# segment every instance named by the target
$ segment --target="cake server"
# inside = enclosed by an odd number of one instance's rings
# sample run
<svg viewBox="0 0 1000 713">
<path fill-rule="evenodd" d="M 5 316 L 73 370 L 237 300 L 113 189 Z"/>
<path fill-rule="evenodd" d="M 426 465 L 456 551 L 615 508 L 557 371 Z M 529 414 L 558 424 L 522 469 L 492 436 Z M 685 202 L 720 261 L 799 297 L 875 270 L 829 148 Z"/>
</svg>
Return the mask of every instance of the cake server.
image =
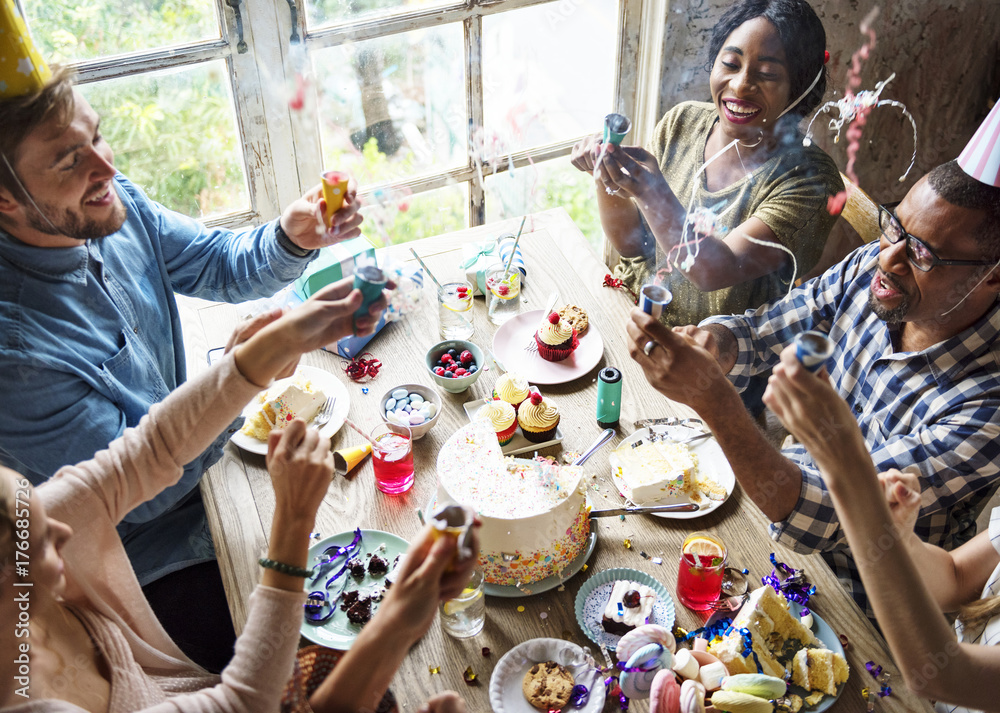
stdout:
<svg viewBox="0 0 1000 713">
<path fill-rule="evenodd" d="M 694 503 L 683 503 L 681 504 L 655 505 L 655 506 L 626 507 L 597 510 L 592 510 L 589 514 L 590 518 L 606 517 L 622 515 L 639 514 L 651 514 L 669 512 L 695 512 L 701 509 L 699 505 Z"/>
</svg>

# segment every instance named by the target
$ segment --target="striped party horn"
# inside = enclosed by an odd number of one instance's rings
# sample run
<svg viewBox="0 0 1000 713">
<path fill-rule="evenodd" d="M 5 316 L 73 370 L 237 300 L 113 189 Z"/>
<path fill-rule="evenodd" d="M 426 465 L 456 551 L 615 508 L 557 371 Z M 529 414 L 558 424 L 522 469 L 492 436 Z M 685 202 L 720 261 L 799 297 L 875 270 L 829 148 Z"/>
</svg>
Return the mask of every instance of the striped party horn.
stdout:
<svg viewBox="0 0 1000 713">
<path fill-rule="evenodd" d="M 521 274 L 521 283 L 524 284 L 526 275 L 526 270 L 525 265 L 521 251 L 519 247 L 515 248 L 516 238 L 514 234 L 509 233 L 499 236 L 497 240 L 500 261 L 506 265 L 511 256 L 511 250 L 514 249 L 514 256 L 511 265 L 511 269 L 517 269 Z"/>
</svg>

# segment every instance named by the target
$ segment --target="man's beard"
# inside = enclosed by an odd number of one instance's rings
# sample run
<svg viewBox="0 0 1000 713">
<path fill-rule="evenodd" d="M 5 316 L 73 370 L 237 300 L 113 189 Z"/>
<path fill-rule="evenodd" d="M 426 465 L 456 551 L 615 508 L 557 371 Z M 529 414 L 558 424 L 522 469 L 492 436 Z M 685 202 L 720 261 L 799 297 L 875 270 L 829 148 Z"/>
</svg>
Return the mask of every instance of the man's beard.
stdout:
<svg viewBox="0 0 1000 713">
<path fill-rule="evenodd" d="M 910 306 L 908 297 L 902 294 L 900 303 L 896 307 L 889 309 L 883 306 L 870 291 L 868 299 L 868 304 L 875 315 L 888 324 L 897 325 L 901 323 L 909 310 Z"/>
<path fill-rule="evenodd" d="M 59 217 L 57 209 L 49 205 L 30 202 L 26 205 L 26 221 L 30 227 L 46 235 L 62 235 L 82 241 L 102 238 L 117 232 L 124 223 L 127 212 L 120 200 L 115 200 L 112 215 L 100 221 L 85 218 L 68 210 Z"/>
</svg>

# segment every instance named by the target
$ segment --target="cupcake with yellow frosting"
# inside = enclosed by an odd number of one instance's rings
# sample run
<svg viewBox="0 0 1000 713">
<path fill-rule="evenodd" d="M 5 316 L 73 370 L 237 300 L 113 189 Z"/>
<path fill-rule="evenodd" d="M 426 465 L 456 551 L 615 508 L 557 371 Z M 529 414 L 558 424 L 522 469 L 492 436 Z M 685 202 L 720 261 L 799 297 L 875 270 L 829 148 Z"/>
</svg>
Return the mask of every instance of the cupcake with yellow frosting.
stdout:
<svg viewBox="0 0 1000 713">
<path fill-rule="evenodd" d="M 494 399 L 499 399 L 512 405 L 516 412 L 522 402 L 523 402 L 529 397 L 529 387 L 527 379 L 520 374 L 513 372 L 507 372 L 499 377 L 494 386 L 493 395 Z"/>
<path fill-rule="evenodd" d="M 542 322 L 535 334 L 535 339 L 539 354 L 543 359 L 553 362 L 561 361 L 569 357 L 578 346 L 579 342 L 576 331 L 569 322 L 561 318 L 558 312 L 551 312 Z"/>
<path fill-rule="evenodd" d="M 539 443 L 551 440 L 555 437 L 555 432 L 560 420 L 560 416 L 558 408 L 554 403 L 542 396 L 538 390 L 533 388 L 528 400 L 523 403 L 518 411 L 517 420 L 526 439 L 534 443 Z"/>
<path fill-rule="evenodd" d="M 514 407 L 506 401 L 495 399 L 479 409 L 475 418 L 488 420 L 496 432 L 500 446 L 505 445 L 511 441 L 516 431 L 517 421 Z"/>
</svg>

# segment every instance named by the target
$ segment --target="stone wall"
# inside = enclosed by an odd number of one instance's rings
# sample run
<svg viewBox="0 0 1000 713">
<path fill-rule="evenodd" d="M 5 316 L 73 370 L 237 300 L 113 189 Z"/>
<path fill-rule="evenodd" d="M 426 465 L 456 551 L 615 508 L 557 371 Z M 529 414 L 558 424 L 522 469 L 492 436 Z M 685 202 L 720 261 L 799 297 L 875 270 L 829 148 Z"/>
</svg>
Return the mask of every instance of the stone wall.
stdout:
<svg viewBox="0 0 1000 713">
<path fill-rule="evenodd" d="M 879 202 L 899 200 L 917 179 L 935 166 L 957 156 L 1000 94 L 1000 2 L 996 0 L 891 0 L 879 3 L 879 13 L 873 25 L 877 42 L 862 72 L 862 89 L 874 89 L 875 84 L 895 72 L 897 77 L 885 87 L 880 97 L 903 102 L 917 121 L 916 165 L 904 183 L 897 181 L 909 164 L 913 148 L 911 126 L 898 109 L 890 107 L 874 109 L 867 122 L 855 167 L 860 186 Z M 712 26 L 731 3 L 727 0 L 669 0 L 660 106 L 663 112 L 684 99 L 708 100 L 707 48 Z M 850 57 L 864 42 L 858 26 L 876 4 L 854 0 L 810 0 L 825 27 L 830 55 L 827 101 L 843 96 Z M 835 145 L 822 115 L 814 123 L 815 142 L 829 152 L 842 171 L 847 166 L 846 136 Z M 831 239 L 826 264 L 858 242 L 856 233 L 839 225 Z"/>
</svg>

